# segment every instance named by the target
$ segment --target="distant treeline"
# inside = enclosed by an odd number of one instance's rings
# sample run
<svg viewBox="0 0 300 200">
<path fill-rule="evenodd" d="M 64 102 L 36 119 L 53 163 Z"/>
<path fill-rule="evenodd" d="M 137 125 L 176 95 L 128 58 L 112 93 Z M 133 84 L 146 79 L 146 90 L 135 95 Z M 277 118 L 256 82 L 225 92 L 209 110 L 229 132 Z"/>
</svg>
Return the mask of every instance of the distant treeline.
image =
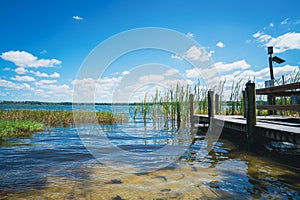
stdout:
<svg viewBox="0 0 300 200">
<path fill-rule="evenodd" d="M 0 105 L 49 105 L 53 106 L 64 105 L 133 105 L 136 103 L 129 103 L 131 104 L 125 103 L 82 103 L 64 102 L 50 102 L 32 101 L 0 101 Z"/>
<path fill-rule="evenodd" d="M 49 102 L 31 101 L 0 101 L 0 105 L 47 105 L 52 106 L 65 105 L 141 105 L 144 104 L 139 102 L 133 103 L 81 103 L 63 102 Z M 222 101 L 224 105 L 230 106 L 232 103 L 232 101 Z M 263 101 L 259 100 L 261 101 L 257 101 L 257 103 L 263 104 L 267 104 L 267 101 Z M 154 104 L 153 102 L 149 102 L 148 105 L 150 105 Z M 158 104 L 163 104 L 161 103 L 155 103 Z"/>
</svg>

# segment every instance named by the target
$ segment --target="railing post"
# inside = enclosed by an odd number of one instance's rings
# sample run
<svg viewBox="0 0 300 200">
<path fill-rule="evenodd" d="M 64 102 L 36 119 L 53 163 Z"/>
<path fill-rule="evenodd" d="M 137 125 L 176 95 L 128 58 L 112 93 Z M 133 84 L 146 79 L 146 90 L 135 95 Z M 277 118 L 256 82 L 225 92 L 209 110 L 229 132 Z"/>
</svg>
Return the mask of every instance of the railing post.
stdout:
<svg viewBox="0 0 300 200">
<path fill-rule="evenodd" d="M 243 99 L 243 113 L 245 119 L 246 117 L 246 104 L 247 100 L 246 99 L 246 95 L 245 90 L 242 91 Z"/>
<path fill-rule="evenodd" d="M 269 105 L 275 105 L 276 103 L 276 98 L 270 95 L 267 95 L 268 106 Z M 270 80 L 265 82 L 265 86 L 266 88 L 269 87 L 274 87 L 274 79 L 272 79 Z M 276 115 L 276 111 L 272 110 L 268 110 L 268 115 Z"/>
<path fill-rule="evenodd" d="M 215 114 L 219 115 L 220 113 L 220 98 L 219 94 L 215 94 Z"/>
<path fill-rule="evenodd" d="M 246 84 L 246 90 L 245 88 L 246 98 L 246 112 L 247 130 L 248 128 L 247 132 L 248 142 L 251 144 L 255 143 L 254 142 L 254 137 L 255 132 L 254 131 L 254 127 L 256 124 L 256 96 L 255 87 L 255 83 L 248 81 Z"/>
<path fill-rule="evenodd" d="M 190 107 L 190 120 L 191 126 L 193 129 L 194 125 L 194 95 L 192 94 L 189 95 Z"/>
<path fill-rule="evenodd" d="M 214 106 L 215 108 L 214 103 L 214 91 L 209 90 L 208 93 L 208 115 L 209 119 L 212 118 L 214 118 Z"/>
</svg>

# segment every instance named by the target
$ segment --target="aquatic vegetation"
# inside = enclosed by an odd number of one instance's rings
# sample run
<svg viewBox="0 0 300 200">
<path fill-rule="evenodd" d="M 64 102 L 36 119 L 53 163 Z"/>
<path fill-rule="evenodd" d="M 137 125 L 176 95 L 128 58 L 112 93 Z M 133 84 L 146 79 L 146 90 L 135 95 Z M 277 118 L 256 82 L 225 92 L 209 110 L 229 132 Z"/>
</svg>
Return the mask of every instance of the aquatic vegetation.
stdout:
<svg viewBox="0 0 300 200">
<path fill-rule="evenodd" d="M 178 127 L 180 126 L 181 121 L 186 121 L 189 114 L 189 97 L 191 90 L 189 85 L 183 85 L 177 84 L 176 87 L 171 87 L 164 91 L 159 91 L 157 88 L 153 95 L 149 95 L 149 92 L 146 92 L 143 101 L 140 103 L 135 103 L 134 106 L 130 108 L 130 112 L 133 112 L 133 120 L 137 120 L 136 119 L 139 113 L 140 114 L 145 123 L 147 119 L 151 119 L 153 121 L 154 125 L 158 125 L 163 124 L 163 127 L 166 129 Z"/>
<path fill-rule="evenodd" d="M 44 130 L 44 125 L 41 123 L 36 122 L 32 121 L 6 121 L 0 120 L 0 140 L 10 137 L 17 137 L 24 136 L 28 136 L 35 132 L 42 131 Z"/>
<path fill-rule="evenodd" d="M 229 113 L 225 113 L 228 114 L 234 115 L 239 114 L 243 114 L 242 111 L 242 107 L 241 102 L 243 102 L 242 97 L 242 88 L 243 90 L 242 84 L 243 86 L 242 81 L 244 81 L 240 78 L 237 80 L 232 82 L 230 98 L 229 101 L 231 105 L 231 108 L 229 109 Z"/>
<path fill-rule="evenodd" d="M 51 127 L 67 127 L 71 126 L 75 124 L 72 111 L 58 110 L 53 111 L 45 110 L 0 110 L 0 120 L 15 121 L 22 121 L 27 120 L 41 123 L 45 125 Z M 108 124 L 121 123 L 127 120 L 126 116 L 122 114 L 114 114 L 110 112 L 96 112 L 80 111 L 76 111 L 76 123 L 90 123 L 92 122 L 102 124 Z"/>
</svg>

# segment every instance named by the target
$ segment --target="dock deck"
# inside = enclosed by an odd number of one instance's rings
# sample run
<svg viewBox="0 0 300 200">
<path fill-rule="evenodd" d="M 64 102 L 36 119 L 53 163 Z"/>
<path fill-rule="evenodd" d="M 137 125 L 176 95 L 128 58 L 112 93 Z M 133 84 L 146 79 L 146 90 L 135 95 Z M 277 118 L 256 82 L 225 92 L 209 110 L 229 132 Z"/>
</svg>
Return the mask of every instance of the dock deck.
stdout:
<svg viewBox="0 0 300 200">
<path fill-rule="evenodd" d="M 257 135 L 262 136 L 266 138 L 278 141 L 287 142 L 294 143 L 292 144 L 300 145 L 300 119 L 298 118 L 283 117 L 277 116 L 257 116 L 257 122 L 254 128 Z M 245 134 L 247 134 L 247 123 L 246 119 L 242 116 L 234 115 L 230 116 L 226 115 L 215 115 L 213 119 L 214 120 L 222 123 L 224 128 L 231 130 L 235 130 Z M 204 127 L 209 125 L 209 117 L 206 115 L 202 115 L 196 114 L 193 119 L 195 127 Z"/>
</svg>

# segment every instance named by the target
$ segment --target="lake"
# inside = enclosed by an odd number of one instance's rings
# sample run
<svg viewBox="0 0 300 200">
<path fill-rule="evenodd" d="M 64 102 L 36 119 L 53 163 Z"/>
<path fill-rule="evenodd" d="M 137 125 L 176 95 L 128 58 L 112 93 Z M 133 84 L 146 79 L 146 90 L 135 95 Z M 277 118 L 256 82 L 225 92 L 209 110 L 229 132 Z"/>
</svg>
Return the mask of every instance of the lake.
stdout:
<svg viewBox="0 0 300 200">
<path fill-rule="evenodd" d="M 112 125 L 87 125 L 65 128 L 51 128 L 46 131 L 34 134 L 30 137 L 8 139 L 0 144 L 0 199 L 300 199 L 300 172 L 298 160 L 299 155 L 291 155 L 280 148 L 281 154 L 269 149 L 256 153 L 250 152 L 238 143 L 222 138 L 215 144 L 212 150 L 208 154 L 204 136 L 195 136 L 192 143 L 187 132 L 179 133 L 171 129 L 161 129 L 155 126 L 150 121 L 145 124 L 138 120 L 122 124 Z M 180 155 L 175 156 L 168 151 L 163 151 L 159 156 L 154 152 L 158 152 L 168 145 L 175 151 L 187 144 L 189 144 Z M 136 168 L 154 166 L 151 170 L 132 172 L 131 168 L 122 166 L 129 163 Z M 118 150 L 110 147 L 117 146 Z M 98 149 L 96 155 L 94 149 Z M 124 111 L 128 111 L 128 106 Z M 144 165 L 147 160 L 147 166 Z"/>
</svg>

